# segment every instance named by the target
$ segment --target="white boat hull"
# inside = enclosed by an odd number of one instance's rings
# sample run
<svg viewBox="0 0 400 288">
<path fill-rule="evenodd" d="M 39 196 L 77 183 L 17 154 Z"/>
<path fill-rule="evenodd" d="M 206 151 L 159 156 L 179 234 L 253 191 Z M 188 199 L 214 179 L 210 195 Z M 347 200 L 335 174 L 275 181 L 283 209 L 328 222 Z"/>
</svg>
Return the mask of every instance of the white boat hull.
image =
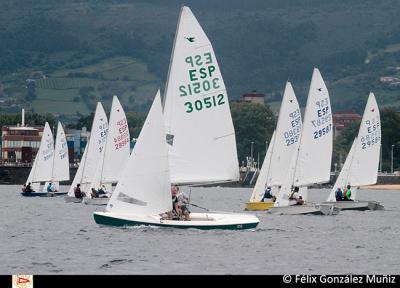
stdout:
<svg viewBox="0 0 400 288">
<path fill-rule="evenodd" d="M 80 203 L 82 202 L 82 198 L 78 198 L 69 196 L 65 196 L 64 199 L 66 203 Z"/>
<path fill-rule="evenodd" d="M 308 214 L 319 215 L 337 215 L 340 211 L 341 210 L 331 203 L 327 204 L 315 204 L 295 205 L 279 207 L 274 207 L 267 211 L 271 212 L 270 213 L 282 215 L 304 215 Z"/>
<path fill-rule="evenodd" d="M 207 230 L 210 229 L 229 229 L 233 230 L 254 228 L 258 225 L 259 220 L 255 215 L 247 214 L 240 214 L 194 213 L 190 214 L 191 221 L 175 220 L 164 220 L 158 215 L 143 216 L 122 214 L 107 212 L 94 212 L 94 218 L 97 224 L 116 226 L 139 226 L 143 225 L 148 226 L 169 227 L 176 228 L 191 228 Z"/>
<path fill-rule="evenodd" d="M 96 198 L 89 198 L 85 197 L 82 202 L 87 205 L 107 205 L 108 202 L 110 198 L 106 197 Z"/>
<path fill-rule="evenodd" d="M 357 201 L 344 201 L 328 202 L 324 202 L 324 204 L 325 204 L 329 203 L 334 205 L 342 210 L 357 210 L 361 211 L 370 210 L 383 210 L 384 206 L 378 202 L 374 201 L 359 201 L 355 200 Z"/>
</svg>

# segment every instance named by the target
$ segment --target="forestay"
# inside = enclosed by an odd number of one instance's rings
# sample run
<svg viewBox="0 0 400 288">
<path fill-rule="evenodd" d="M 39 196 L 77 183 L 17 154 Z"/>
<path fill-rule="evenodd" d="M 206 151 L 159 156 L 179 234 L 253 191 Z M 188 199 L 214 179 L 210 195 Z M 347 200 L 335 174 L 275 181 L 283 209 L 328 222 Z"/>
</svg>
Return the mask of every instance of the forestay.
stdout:
<svg viewBox="0 0 400 288">
<path fill-rule="evenodd" d="M 239 177 L 239 166 L 237 156 L 235 134 L 231 116 L 226 88 L 211 44 L 205 33 L 188 7 L 182 7 L 175 38 L 166 87 L 164 109 L 165 122 L 169 151 L 171 182 L 176 184 L 203 183 L 231 181 L 237 181 Z"/>
<path fill-rule="evenodd" d="M 131 155 L 106 208 L 106 211 L 124 214 L 143 215 L 149 215 L 158 214 L 172 210 L 172 204 L 170 190 L 170 180 L 168 160 L 168 152 L 166 143 L 164 121 L 162 113 L 161 99 L 158 91 Z"/>
</svg>

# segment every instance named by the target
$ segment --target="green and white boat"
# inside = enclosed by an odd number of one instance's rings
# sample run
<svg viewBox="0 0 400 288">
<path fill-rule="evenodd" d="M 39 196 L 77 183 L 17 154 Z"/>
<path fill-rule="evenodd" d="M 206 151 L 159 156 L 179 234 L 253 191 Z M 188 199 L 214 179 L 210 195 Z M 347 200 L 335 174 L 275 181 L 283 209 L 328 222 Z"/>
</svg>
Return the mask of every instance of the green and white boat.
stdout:
<svg viewBox="0 0 400 288">
<path fill-rule="evenodd" d="M 171 184 L 184 185 L 197 185 L 235 181 L 239 181 L 239 168 L 237 156 L 235 135 L 226 90 L 214 52 L 209 40 L 189 8 L 182 7 L 174 43 L 166 88 L 163 111 L 159 91 L 157 94 L 129 160 L 104 212 L 94 212 L 94 220 L 99 224 L 120 226 L 131 225 L 144 225 L 183 228 L 212 229 L 244 229 L 255 228 L 260 221 L 255 215 L 230 213 L 190 213 L 191 221 L 177 220 L 166 220 L 160 215 L 172 210 L 172 205 L 170 188 Z"/>
</svg>

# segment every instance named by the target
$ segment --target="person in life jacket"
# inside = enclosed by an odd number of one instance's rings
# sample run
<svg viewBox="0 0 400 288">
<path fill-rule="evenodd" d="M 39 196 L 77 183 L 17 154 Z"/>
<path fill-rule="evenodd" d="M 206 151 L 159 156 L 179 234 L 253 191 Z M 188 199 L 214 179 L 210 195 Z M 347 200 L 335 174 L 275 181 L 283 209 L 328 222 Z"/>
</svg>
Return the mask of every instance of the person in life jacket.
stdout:
<svg viewBox="0 0 400 288">
<path fill-rule="evenodd" d="M 75 197 L 79 199 L 83 198 L 84 194 L 82 193 L 80 188 L 80 184 L 76 184 L 78 185 L 74 188 L 74 193 Z"/>
<path fill-rule="evenodd" d="M 335 195 L 336 201 L 342 201 L 343 199 L 343 193 L 340 187 L 337 187 L 336 192 L 335 190 Z"/>
<path fill-rule="evenodd" d="M 270 186 L 269 185 L 266 189 L 264 194 L 261 200 L 261 202 L 264 202 L 264 199 L 270 199 L 274 196 L 272 196 L 272 191 Z"/>
<path fill-rule="evenodd" d="M 349 185 L 347 185 L 347 189 L 345 194 L 344 197 L 345 200 L 349 201 L 353 200 L 351 198 L 351 186 Z"/>
</svg>

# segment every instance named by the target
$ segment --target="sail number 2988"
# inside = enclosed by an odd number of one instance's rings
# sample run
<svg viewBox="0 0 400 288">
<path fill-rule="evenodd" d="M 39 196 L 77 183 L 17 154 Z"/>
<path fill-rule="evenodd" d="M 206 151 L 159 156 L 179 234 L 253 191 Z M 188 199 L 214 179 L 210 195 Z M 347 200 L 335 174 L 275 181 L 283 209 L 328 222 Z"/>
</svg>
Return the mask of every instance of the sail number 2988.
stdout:
<svg viewBox="0 0 400 288">
<path fill-rule="evenodd" d="M 219 94 L 216 96 L 205 97 L 202 99 L 196 100 L 192 102 L 190 101 L 185 102 L 184 104 L 186 108 L 186 113 L 190 113 L 194 111 L 194 110 L 199 111 L 203 110 L 204 109 L 208 109 L 212 107 L 219 106 L 225 104 L 224 96 L 223 94 Z"/>
</svg>

